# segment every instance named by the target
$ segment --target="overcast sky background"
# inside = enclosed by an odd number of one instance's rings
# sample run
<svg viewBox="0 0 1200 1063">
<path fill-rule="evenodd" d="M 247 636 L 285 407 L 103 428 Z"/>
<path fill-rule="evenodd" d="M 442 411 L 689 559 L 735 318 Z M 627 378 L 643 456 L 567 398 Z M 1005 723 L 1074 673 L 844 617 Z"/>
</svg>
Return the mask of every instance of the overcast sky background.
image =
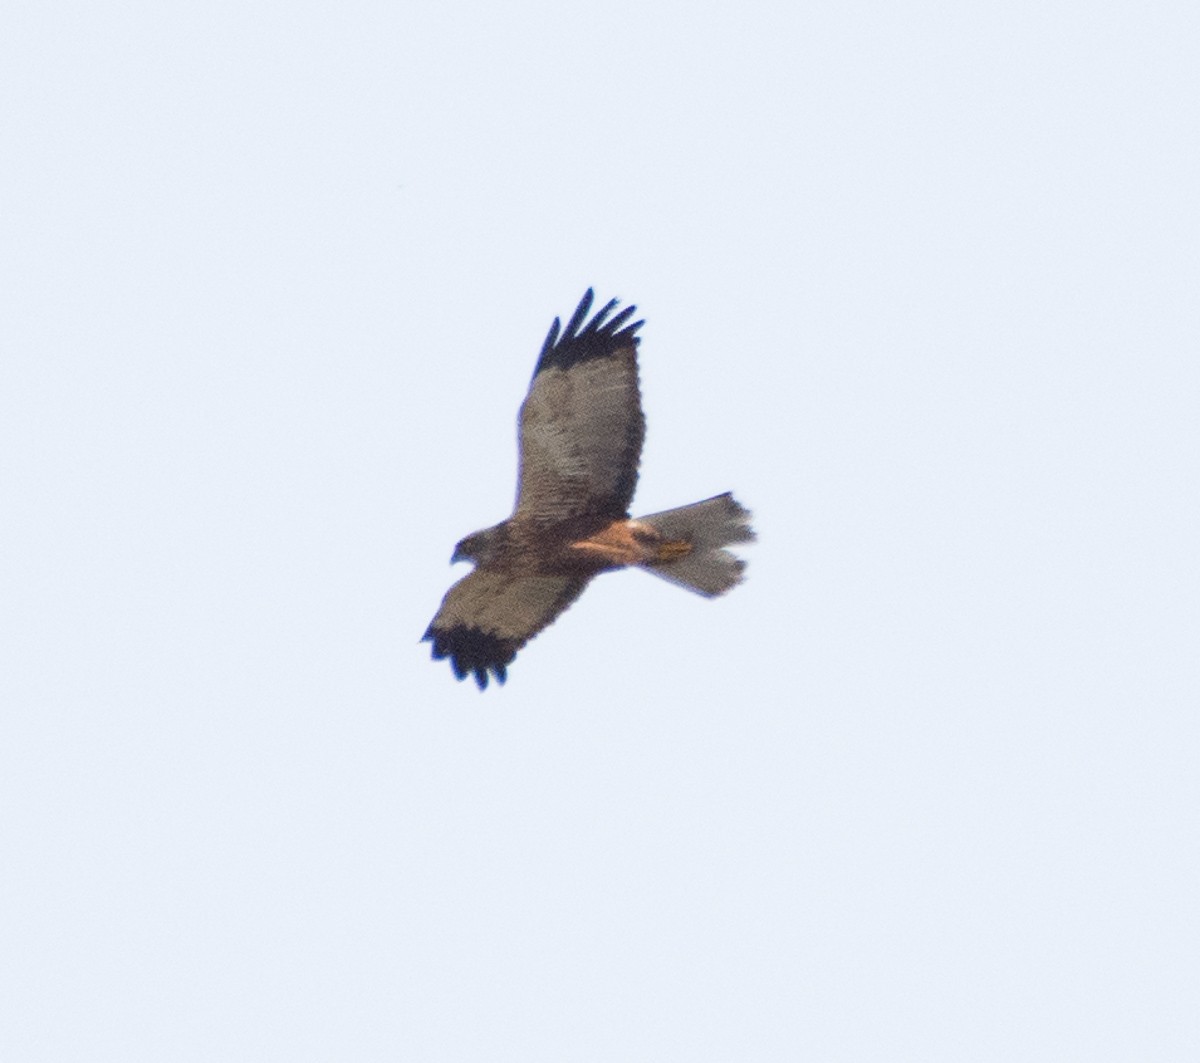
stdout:
<svg viewBox="0 0 1200 1063">
<path fill-rule="evenodd" d="M 1200 15 L 1191 3 L 452 4 L 10 3 L 2 16 L 0 196 L 0 1055 L 6 1060 L 594 1060 L 1035 1061 L 1200 1059 L 1200 589 L 1197 475 L 1200 470 Z M 607 576 L 514 662 L 507 686 L 482 695 L 416 642 L 458 569 L 446 565 L 456 539 L 507 515 L 515 488 L 515 416 L 545 331 L 588 287 L 639 305 L 648 436 L 635 511 L 652 512 L 731 489 L 756 515 L 747 584 L 713 603 L 636 572 Z"/>
</svg>

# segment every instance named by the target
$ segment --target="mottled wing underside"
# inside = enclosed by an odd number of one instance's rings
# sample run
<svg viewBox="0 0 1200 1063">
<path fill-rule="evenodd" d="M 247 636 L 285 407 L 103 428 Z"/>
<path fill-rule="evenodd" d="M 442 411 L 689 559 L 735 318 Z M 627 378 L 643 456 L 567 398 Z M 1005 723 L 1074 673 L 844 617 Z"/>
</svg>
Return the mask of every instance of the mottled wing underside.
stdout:
<svg viewBox="0 0 1200 1063">
<path fill-rule="evenodd" d="M 460 680 L 473 673 L 480 690 L 486 688 L 490 672 L 499 682 L 505 681 L 507 668 L 520 648 L 548 625 L 580 595 L 587 584 L 588 578 L 542 575 L 520 576 L 477 568 L 450 588 L 423 638 L 433 643 L 432 657 L 436 659 L 449 657 L 454 673 Z"/>
<path fill-rule="evenodd" d="M 638 385 L 636 332 L 642 321 L 626 324 L 637 308 L 629 306 L 607 321 L 619 301 L 613 299 L 585 324 L 594 294 L 589 288 L 560 336 L 560 322 L 556 317 L 542 349 L 529 390 L 520 412 L 520 468 L 515 518 L 545 525 L 583 514 L 626 516 L 634 491 L 645 428 Z"/>
</svg>

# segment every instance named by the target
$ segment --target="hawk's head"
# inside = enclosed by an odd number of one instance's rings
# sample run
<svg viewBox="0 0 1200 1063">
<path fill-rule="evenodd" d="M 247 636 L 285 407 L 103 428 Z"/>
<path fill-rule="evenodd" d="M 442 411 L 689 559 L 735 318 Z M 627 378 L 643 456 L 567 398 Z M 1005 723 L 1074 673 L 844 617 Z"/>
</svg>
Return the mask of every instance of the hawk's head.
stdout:
<svg viewBox="0 0 1200 1063">
<path fill-rule="evenodd" d="M 498 547 L 502 533 L 499 525 L 473 533 L 462 539 L 456 546 L 451 559 L 451 564 L 461 561 L 471 561 L 477 564 L 486 562 Z"/>
</svg>

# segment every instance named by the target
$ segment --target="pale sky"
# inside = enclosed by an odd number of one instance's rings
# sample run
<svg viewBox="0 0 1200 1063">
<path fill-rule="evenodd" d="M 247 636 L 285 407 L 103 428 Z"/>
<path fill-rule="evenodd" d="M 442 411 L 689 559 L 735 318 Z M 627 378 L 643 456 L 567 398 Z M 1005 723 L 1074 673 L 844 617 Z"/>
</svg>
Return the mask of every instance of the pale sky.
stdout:
<svg viewBox="0 0 1200 1063">
<path fill-rule="evenodd" d="M 1200 15 L 1193 3 L 453 4 L 51 3 L 9 5 L 0 22 L 0 1057 L 6 1061 L 810 1061 L 840 1063 L 1200 1059 L 1200 503 Z M 639 305 L 647 437 L 635 514 L 731 491 L 756 514 L 747 584 L 711 602 L 637 572 L 604 576 L 483 695 L 417 642 L 450 582 L 453 543 L 508 514 L 515 488 L 515 415 L 547 327 L 588 288 Z"/>
</svg>

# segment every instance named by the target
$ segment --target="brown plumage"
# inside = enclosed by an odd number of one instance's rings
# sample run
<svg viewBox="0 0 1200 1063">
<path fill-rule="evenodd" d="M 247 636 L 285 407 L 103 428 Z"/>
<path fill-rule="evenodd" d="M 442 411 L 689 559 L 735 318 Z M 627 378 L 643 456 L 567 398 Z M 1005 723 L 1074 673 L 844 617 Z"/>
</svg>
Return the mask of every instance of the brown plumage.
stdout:
<svg viewBox="0 0 1200 1063">
<path fill-rule="evenodd" d="M 482 690 L 491 674 L 501 683 L 517 651 L 572 603 L 596 574 L 634 564 L 708 597 L 723 593 L 741 580 L 744 563 L 723 547 L 753 540 L 748 513 L 728 494 L 632 521 L 629 516 L 645 429 L 638 385 L 637 356 L 639 322 L 627 323 L 637 309 L 631 305 L 609 319 L 618 302 L 612 300 L 585 324 L 594 296 L 589 288 L 562 333 L 557 317 L 545 341 L 519 419 L 518 498 L 511 518 L 460 540 L 452 560 L 472 560 L 476 569 L 451 587 L 422 639 L 432 641 L 434 659 L 448 658 L 459 680 L 472 673 Z"/>
</svg>

